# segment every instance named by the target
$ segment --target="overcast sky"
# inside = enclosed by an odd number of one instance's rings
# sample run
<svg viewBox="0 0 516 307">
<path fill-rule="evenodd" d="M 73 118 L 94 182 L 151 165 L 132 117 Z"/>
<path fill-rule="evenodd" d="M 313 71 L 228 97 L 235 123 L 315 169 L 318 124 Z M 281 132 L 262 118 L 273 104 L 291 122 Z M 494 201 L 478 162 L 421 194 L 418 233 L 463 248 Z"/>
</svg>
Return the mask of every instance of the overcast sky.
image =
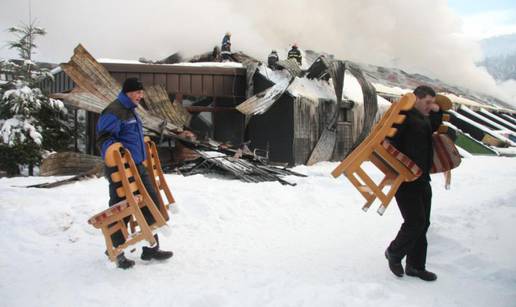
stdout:
<svg viewBox="0 0 516 307">
<path fill-rule="evenodd" d="M 419 72 L 455 84 L 477 89 L 501 97 L 505 95 L 486 72 L 474 65 L 482 56 L 477 40 L 496 35 L 516 33 L 516 1 L 494 0 L 487 1 L 445 0 L 292 0 L 288 1 L 274 0 L 247 1 L 242 0 L 108 0 L 32 0 L 32 18 L 49 33 L 38 41 L 39 47 L 35 60 L 63 63 L 68 60 L 77 44 L 82 43 L 96 58 L 137 59 L 141 57 L 161 59 L 177 51 L 190 55 L 211 50 L 215 45 L 219 45 L 224 32 L 232 31 L 233 50 L 241 50 L 263 60 L 271 49 L 286 49 L 296 41 L 302 48 L 330 52 L 341 58 L 379 65 L 394 66 L 413 72 Z M 0 0 L 0 58 L 11 58 L 17 55 L 5 47 L 5 42 L 13 38 L 4 29 L 29 20 L 29 0 Z"/>
</svg>

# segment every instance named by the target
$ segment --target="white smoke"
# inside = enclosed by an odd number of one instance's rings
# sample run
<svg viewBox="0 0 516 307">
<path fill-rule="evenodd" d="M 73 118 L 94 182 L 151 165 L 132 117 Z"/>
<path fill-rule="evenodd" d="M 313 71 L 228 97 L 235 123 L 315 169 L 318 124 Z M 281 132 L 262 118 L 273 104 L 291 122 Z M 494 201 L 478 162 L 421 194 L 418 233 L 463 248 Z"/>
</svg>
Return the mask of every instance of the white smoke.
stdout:
<svg viewBox="0 0 516 307">
<path fill-rule="evenodd" d="M 474 64 L 481 59 L 480 46 L 464 35 L 461 20 L 448 6 L 446 0 L 393 0 L 389 1 L 373 0 L 266 0 L 256 1 L 218 0 L 162 1 L 158 0 L 134 1 L 112 0 L 108 1 L 94 0 L 32 0 L 32 13 L 48 31 L 48 35 L 40 40 L 39 53 L 35 59 L 59 62 L 67 61 L 76 45 L 81 42 L 95 57 L 135 59 L 142 57 L 153 59 L 161 59 L 177 51 L 190 55 L 211 50 L 212 46 L 219 45 L 225 31 L 232 31 L 233 50 L 242 50 L 264 60 L 271 49 L 287 49 L 295 41 L 304 49 L 311 49 L 335 54 L 339 58 L 386 66 L 394 66 L 412 72 L 421 73 L 454 84 L 489 94 L 514 103 L 516 96 L 514 82 L 497 85 L 494 79 L 483 69 Z M 12 0 L 2 0 L 0 4 L 0 28 L 4 29 L 28 18 L 28 1 Z M 0 30 L 0 43 L 10 39 L 8 33 Z M 0 50 L 0 57 L 9 54 L 5 48 Z"/>
<path fill-rule="evenodd" d="M 461 19 L 448 7 L 446 0 L 394 0 L 388 1 L 366 0 L 323 0 L 317 1 L 309 0 L 281 1 L 263 0 L 259 2 L 247 2 L 232 0 L 225 0 L 232 3 L 235 10 L 247 16 L 254 24 L 254 28 L 266 41 L 279 46 L 284 46 L 289 43 L 296 42 L 303 48 L 333 53 L 338 57 L 366 63 L 395 67 L 441 79 L 443 81 L 495 96 L 509 102 L 516 103 L 516 88 L 513 81 L 498 85 L 488 72 L 475 64 L 482 58 L 480 45 L 464 36 Z"/>
</svg>

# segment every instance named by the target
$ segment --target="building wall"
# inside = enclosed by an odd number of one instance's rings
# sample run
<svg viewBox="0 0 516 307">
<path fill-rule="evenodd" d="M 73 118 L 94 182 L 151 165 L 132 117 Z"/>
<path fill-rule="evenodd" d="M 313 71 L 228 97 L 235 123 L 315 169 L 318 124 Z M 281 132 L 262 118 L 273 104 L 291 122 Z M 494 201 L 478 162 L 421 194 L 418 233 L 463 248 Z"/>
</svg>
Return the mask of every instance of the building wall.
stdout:
<svg viewBox="0 0 516 307">
<path fill-rule="evenodd" d="M 326 128 L 334 113 L 336 105 L 334 101 L 323 100 L 315 101 L 303 97 L 295 98 L 293 105 L 294 113 L 294 144 L 293 148 L 294 154 L 294 164 L 305 164 L 309 158 L 321 135 Z M 342 160 L 349 150 L 352 144 L 351 135 L 352 123 L 347 119 L 350 117 L 347 109 L 340 108 L 339 117 L 337 121 L 336 142 L 332 156 L 332 160 Z"/>
<path fill-rule="evenodd" d="M 256 149 L 269 150 L 269 155 L 270 161 L 282 163 L 294 164 L 293 147 L 294 132 L 293 127 L 294 115 L 292 105 L 292 97 L 284 94 L 268 111 L 261 115 L 256 115 L 250 118 L 249 122 L 246 129 L 246 140 L 251 140 L 250 149 Z"/>
<path fill-rule="evenodd" d="M 220 112 L 216 112 L 212 113 L 213 125 L 213 135 L 214 139 L 220 142 L 228 143 L 238 146 L 244 141 L 245 117 L 244 115 L 235 109 L 234 111 Z M 220 98 L 215 100 L 215 107 L 235 107 L 244 101 L 243 99 Z"/>
</svg>

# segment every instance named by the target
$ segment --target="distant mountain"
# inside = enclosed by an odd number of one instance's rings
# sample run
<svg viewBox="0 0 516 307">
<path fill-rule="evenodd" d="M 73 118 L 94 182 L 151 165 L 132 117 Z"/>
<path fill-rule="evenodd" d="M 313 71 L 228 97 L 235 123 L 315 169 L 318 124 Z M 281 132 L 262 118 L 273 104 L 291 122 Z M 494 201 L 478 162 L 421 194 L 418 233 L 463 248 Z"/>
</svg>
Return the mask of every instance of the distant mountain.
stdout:
<svg viewBox="0 0 516 307">
<path fill-rule="evenodd" d="M 495 79 L 499 81 L 505 81 L 511 79 L 516 80 L 516 33 L 508 35 L 499 36 L 483 40 L 481 44 L 485 57 L 483 61 L 478 64 L 484 66 Z"/>
<path fill-rule="evenodd" d="M 516 51 L 512 54 L 508 55 L 503 55 L 490 57 L 485 59 L 480 65 L 485 66 L 488 71 L 496 80 L 501 81 L 505 81 L 511 79 L 516 80 Z"/>
<path fill-rule="evenodd" d="M 486 58 L 502 56 L 514 54 L 516 53 L 516 33 L 511 34 L 493 37 L 479 41 L 482 48 L 485 59 Z"/>
</svg>

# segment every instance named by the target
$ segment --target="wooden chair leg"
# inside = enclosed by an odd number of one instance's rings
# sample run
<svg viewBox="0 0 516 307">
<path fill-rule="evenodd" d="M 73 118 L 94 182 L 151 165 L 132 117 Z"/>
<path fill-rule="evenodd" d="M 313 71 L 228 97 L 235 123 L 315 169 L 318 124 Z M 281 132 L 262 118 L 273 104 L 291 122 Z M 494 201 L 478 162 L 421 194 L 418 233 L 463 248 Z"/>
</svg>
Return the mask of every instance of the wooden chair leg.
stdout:
<svg viewBox="0 0 516 307">
<path fill-rule="evenodd" d="M 109 259 L 114 262 L 115 261 L 118 254 L 115 253 L 115 248 L 114 250 L 113 243 L 111 237 L 111 232 L 107 224 L 102 227 L 102 231 L 105 239 L 106 247 Z"/>
<path fill-rule="evenodd" d="M 127 240 L 129 238 L 129 234 L 127 228 L 127 227 L 122 221 L 118 221 L 118 222 L 120 229 L 121 230 L 125 240 Z"/>
<path fill-rule="evenodd" d="M 346 174 L 347 177 L 350 181 L 357 189 L 363 196 L 366 200 L 365 204 L 362 208 L 362 210 L 367 211 L 376 198 L 376 196 L 371 192 L 366 191 L 360 188 L 360 187 L 364 187 L 363 186 L 354 175 L 355 174 Z"/>
<path fill-rule="evenodd" d="M 152 245 L 156 244 L 156 241 L 150 227 L 149 226 L 146 221 L 140 209 L 136 203 L 135 204 L 131 204 L 132 210 L 132 212 L 140 228 L 141 233 L 142 233 L 144 238 Z"/>
<path fill-rule="evenodd" d="M 356 171 L 359 176 L 378 198 L 383 201 L 383 200 L 385 197 L 385 195 L 374 182 L 365 172 L 363 169 L 359 168 Z"/>
<path fill-rule="evenodd" d="M 399 187 L 403 182 L 403 177 L 399 176 L 394 180 L 394 181 L 391 186 L 391 187 L 384 200 L 378 209 L 377 212 L 379 215 L 383 215 L 392 199 L 397 191 Z"/>
</svg>

